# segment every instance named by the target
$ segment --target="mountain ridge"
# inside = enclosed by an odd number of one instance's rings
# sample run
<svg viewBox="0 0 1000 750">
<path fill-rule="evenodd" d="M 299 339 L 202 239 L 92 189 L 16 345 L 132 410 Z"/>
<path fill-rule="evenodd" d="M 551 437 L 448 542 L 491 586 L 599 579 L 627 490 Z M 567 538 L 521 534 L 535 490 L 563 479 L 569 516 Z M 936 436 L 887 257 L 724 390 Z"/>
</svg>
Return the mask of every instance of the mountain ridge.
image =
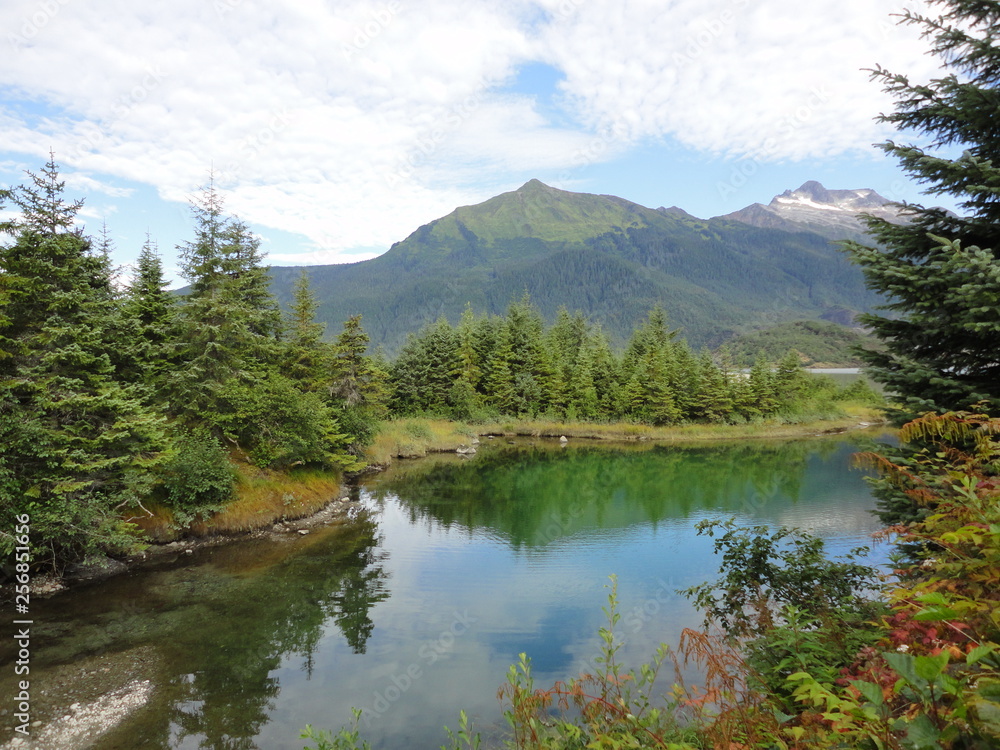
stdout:
<svg viewBox="0 0 1000 750">
<path fill-rule="evenodd" d="M 616 343 L 621 343 L 650 308 L 659 303 L 694 346 L 715 345 L 740 332 L 792 320 L 848 315 L 868 309 L 879 300 L 865 288 L 861 274 L 821 233 L 802 228 L 756 226 L 728 216 L 702 220 L 680 209 L 648 208 L 619 197 L 564 191 L 532 179 L 519 188 L 474 205 L 459 207 L 445 216 L 424 224 L 381 256 L 354 264 L 306 267 L 320 305 L 317 317 L 330 324 L 328 335 L 334 335 L 349 315 L 360 314 L 373 342 L 393 353 L 408 334 L 443 315 L 454 323 L 467 304 L 480 313 L 498 314 L 527 290 L 545 318 L 551 320 L 560 306 L 580 311 L 602 325 Z M 300 267 L 272 267 L 273 287 L 278 300 L 287 305 Z"/>
</svg>

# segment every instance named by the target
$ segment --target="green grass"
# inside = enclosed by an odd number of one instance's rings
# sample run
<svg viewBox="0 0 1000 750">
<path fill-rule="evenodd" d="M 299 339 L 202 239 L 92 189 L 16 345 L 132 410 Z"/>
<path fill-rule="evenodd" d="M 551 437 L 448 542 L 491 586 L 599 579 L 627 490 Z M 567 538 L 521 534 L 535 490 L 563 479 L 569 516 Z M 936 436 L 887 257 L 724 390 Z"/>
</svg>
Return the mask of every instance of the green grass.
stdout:
<svg viewBox="0 0 1000 750">
<path fill-rule="evenodd" d="M 468 445 L 479 430 L 463 423 L 441 419 L 419 418 L 400 418 L 384 422 L 371 445 L 365 448 L 364 457 L 372 466 L 386 466 L 398 458 L 412 458 L 424 456 L 431 452 L 453 451 L 462 445 Z"/>
<path fill-rule="evenodd" d="M 738 425 L 716 424 L 693 424 L 659 427 L 630 423 L 606 423 L 562 422 L 542 420 L 510 420 L 477 426 L 478 433 L 512 436 L 555 437 L 613 440 L 688 441 L 760 438 L 782 438 L 804 436 L 853 428 L 861 423 L 876 424 L 884 422 L 885 418 L 879 410 L 866 406 L 847 404 L 841 406 L 844 416 L 828 419 L 809 419 L 798 421 L 769 420 Z"/>
<path fill-rule="evenodd" d="M 881 410 L 870 406 L 845 402 L 837 405 L 843 415 L 828 419 L 772 420 L 736 425 L 714 424 L 692 424 L 662 427 L 623 422 L 608 423 L 572 422 L 538 419 L 505 419 L 472 425 L 440 419 L 414 417 L 396 419 L 383 424 L 372 445 L 366 449 L 365 457 L 371 465 L 386 466 L 396 459 L 422 457 L 433 452 L 449 452 L 469 443 L 473 437 L 489 435 L 568 438 L 621 441 L 643 440 L 672 442 L 737 439 L 803 437 L 855 428 L 862 423 L 877 424 L 886 422 Z"/>
<path fill-rule="evenodd" d="M 162 543 L 189 536 L 198 537 L 245 533 L 267 528 L 278 521 L 302 518 L 318 512 L 341 493 L 341 476 L 327 471 L 295 470 L 289 473 L 262 470 L 247 464 L 238 464 L 238 476 L 233 499 L 225 508 L 206 519 L 195 521 L 185 527 L 178 527 L 171 509 L 159 503 L 146 503 L 147 513 L 132 511 L 132 520 L 147 540 Z"/>
</svg>

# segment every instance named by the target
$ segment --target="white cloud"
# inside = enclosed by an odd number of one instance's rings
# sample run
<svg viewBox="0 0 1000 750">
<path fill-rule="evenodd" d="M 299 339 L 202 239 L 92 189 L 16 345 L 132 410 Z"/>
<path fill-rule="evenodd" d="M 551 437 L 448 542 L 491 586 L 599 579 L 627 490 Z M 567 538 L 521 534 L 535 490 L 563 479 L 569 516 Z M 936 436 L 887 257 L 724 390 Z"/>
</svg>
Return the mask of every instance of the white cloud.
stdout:
<svg viewBox="0 0 1000 750">
<path fill-rule="evenodd" d="M 358 258 L 376 247 L 387 247 L 430 219 L 512 187 L 537 170 L 564 170 L 613 158 L 640 140 L 668 137 L 701 151 L 774 160 L 829 156 L 867 148 L 882 136 L 871 117 L 892 106 L 859 69 L 880 63 L 919 75 L 932 67 L 913 31 L 900 30 L 887 20 L 896 0 L 738 0 L 558 0 L 491 2 L 480 0 L 301 2 L 289 7 L 249 0 L 178 0 L 169 4 L 110 1 L 98 4 L 55 0 L 47 6 L 19 0 L 0 6 L 0 28 L 10 29 L 0 67 L 6 98 L 18 104 L 0 113 L 9 159 L 27 154 L 43 160 L 53 148 L 59 161 L 78 171 L 73 187 L 127 198 L 107 177 L 155 186 L 163 199 L 184 202 L 214 165 L 230 209 L 257 224 L 307 236 L 317 248 L 304 256 L 315 262 Z M 569 115 L 552 124 L 532 97 L 501 90 L 530 61 L 546 62 L 565 73 L 561 100 Z"/>
<path fill-rule="evenodd" d="M 863 70 L 879 63 L 892 68 L 897 66 L 918 78 L 932 71 L 934 62 L 921 56 L 925 47 L 914 30 L 895 26 L 889 14 L 900 9 L 896 0 L 812 0 L 807 5 L 795 0 L 677 0 L 670 2 L 581 3 L 569 17 L 556 20 L 540 35 L 537 54 L 566 72 L 564 90 L 591 126 L 620 134 L 625 140 L 668 135 L 695 149 L 735 156 L 764 154 L 770 159 L 824 158 L 847 151 L 864 150 L 886 134 L 872 120 L 877 113 L 891 108 L 890 102 Z"/>
<path fill-rule="evenodd" d="M 90 219 L 99 224 L 118 211 L 118 207 L 114 205 L 93 206 L 85 204 L 77 213 L 77 216 L 84 219 Z"/>
<path fill-rule="evenodd" d="M 65 182 L 67 188 L 74 191 L 79 192 L 91 193 L 98 192 L 112 197 L 123 198 L 129 197 L 133 193 L 133 189 L 118 187 L 78 172 L 61 175 L 61 179 Z"/>
</svg>

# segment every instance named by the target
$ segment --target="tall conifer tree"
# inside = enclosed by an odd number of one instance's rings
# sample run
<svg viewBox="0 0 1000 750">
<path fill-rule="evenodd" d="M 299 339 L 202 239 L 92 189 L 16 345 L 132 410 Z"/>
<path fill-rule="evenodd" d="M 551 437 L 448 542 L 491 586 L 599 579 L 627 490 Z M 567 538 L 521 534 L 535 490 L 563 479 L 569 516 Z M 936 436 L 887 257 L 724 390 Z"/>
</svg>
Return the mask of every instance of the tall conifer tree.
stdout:
<svg viewBox="0 0 1000 750">
<path fill-rule="evenodd" d="M 906 203 L 907 224 L 895 224 L 871 216 L 866 223 L 879 248 L 848 242 L 847 249 L 862 268 L 869 286 L 887 295 L 889 315 L 868 314 L 859 319 L 887 344 L 884 352 L 863 352 L 872 376 L 897 395 L 904 405 L 900 418 L 907 419 L 925 411 L 964 409 L 984 400 L 992 411 L 1000 411 L 1000 136 L 1000 39 L 995 32 L 1000 24 L 1000 4 L 994 0 L 928 0 L 939 15 L 923 15 L 907 8 L 900 22 L 920 28 L 948 72 L 942 77 L 923 83 L 878 67 L 873 75 L 897 101 L 895 111 L 878 119 L 929 140 L 924 146 L 887 141 L 880 148 L 898 158 L 905 171 L 927 186 L 927 194 L 955 196 L 966 215 L 957 216 L 940 209 Z"/>
<path fill-rule="evenodd" d="M 330 347 L 322 342 L 325 325 L 316 322 L 315 316 L 319 305 L 310 285 L 308 273 L 303 269 L 295 283 L 292 302 L 286 326 L 286 332 L 281 360 L 283 372 L 297 384 L 303 391 L 317 391 L 330 378 L 327 369 L 330 353 Z"/>
<path fill-rule="evenodd" d="M 177 312 L 178 363 L 167 382 L 173 411 L 192 418 L 209 417 L 220 408 L 221 389 L 237 380 L 247 385 L 266 374 L 277 358 L 281 324 L 279 308 L 269 290 L 269 274 L 259 250 L 259 241 L 242 221 L 225 216 L 222 198 L 212 182 L 191 205 L 195 226 L 195 239 L 179 246 L 182 272 L 191 287 Z"/>
<path fill-rule="evenodd" d="M 132 377 L 156 385 L 170 366 L 174 317 L 177 306 L 177 298 L 167 290 L 167 282 L 164 276 L 162 261 L 155 244 L 148 236 L 140 251 L 132 278 L 126 290 L 123 305 L 123 313 L 135 343 L 132 355 L 133 367 Z"/>
</svg>

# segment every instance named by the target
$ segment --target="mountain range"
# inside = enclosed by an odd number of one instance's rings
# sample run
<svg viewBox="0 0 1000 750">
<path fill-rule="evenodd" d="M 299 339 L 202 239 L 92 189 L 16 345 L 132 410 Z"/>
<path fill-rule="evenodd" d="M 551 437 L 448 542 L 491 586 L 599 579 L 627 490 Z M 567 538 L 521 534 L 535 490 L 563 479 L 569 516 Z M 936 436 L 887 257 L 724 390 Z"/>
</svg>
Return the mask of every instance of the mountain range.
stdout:
<svg viewBox="0 0 1000 750">
<path fill-rule="evenodd" d="M 328 324 L 328 336 L 335 336 L 346 318 L 358 313 L 373 342 L 392 354 L 404 343 L 406 336 L 443 315 L 454 323 L 468 304 L 478 313 L 500 314 L 526 291 L 548 321 L 561 306 L 581 311 L 621 344 L 653 305 L 663 305 L 671 322 L 693 346 L 715 346 L 738 334 L 796 320 L 828 320 L 849 324 L 857 312 L 870 309 L 880 299 L 865 287 L 861 273 L 830 240 L 861 237 L 864 228 L 855 216 L 860 210 L 893 217 L 892 205 L 872 190 L 827 190 L 814 181 L 774 198 L 769 205 L 755 204 L 729 215 L 702 220 L 676 207 L 651 209 L 614 196 L 563 191 L 532 179 L 520 188 L 472 206 L 464 206 L 419 228 L 380 257 L 353 264 L 316 266 L 306 268 L 319 303 L 318 319 Z M 273 291 L 286 306 L 301 267 L 272 267 Z"/>
</svg>

